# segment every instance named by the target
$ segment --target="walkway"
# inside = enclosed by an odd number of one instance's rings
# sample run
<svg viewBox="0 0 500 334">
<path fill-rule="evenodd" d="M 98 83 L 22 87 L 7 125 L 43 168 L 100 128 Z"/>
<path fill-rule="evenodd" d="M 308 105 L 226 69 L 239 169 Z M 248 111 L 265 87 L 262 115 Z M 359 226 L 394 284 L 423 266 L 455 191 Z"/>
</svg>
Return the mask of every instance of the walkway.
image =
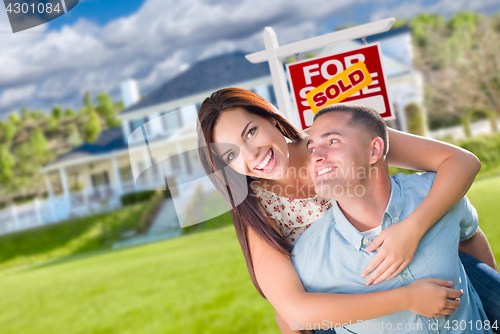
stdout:
<svg viewBox="0 0 500 334">
<path fill-rule="evenodd" d="M 164 201 L 161 208 L 147 233 L 143 235 L 133 237 L 119 242 L 113 245 L 113 249 L 133 246 L 167 239 L 179 236 L 183 233 L 179 223 L 172 199 L 170 198 Z"/>
</svg>

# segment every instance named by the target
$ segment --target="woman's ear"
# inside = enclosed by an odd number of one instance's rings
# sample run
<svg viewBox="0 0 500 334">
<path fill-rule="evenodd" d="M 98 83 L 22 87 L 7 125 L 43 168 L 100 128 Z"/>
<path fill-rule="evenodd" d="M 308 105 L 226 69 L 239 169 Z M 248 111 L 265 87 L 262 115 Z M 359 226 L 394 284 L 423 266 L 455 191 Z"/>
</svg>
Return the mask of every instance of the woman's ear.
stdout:
<svg viewBox="0 0 500 334">
<path fill-rule="evenodd" d="M 273 125 L 276 125 L 278 122 L 276 119 L 272 118 L 270 119 Z"/>
<path fill-rule="evenodd" d="M 384 146 L 384 141 L 379 137 L 375 137 L 370 143 L 371 154 L 370 155 L 370 165 L 373 164 L 377 163 L 383 156 Z"/>
</svg>

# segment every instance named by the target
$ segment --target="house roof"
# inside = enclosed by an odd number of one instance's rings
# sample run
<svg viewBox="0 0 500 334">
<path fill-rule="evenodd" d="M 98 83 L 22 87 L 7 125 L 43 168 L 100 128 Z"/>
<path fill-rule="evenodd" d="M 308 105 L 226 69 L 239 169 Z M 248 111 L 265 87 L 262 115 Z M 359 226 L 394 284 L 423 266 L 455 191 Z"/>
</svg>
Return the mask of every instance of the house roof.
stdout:
<svg viewBox="0 0 500 334">
<path fill-rule="evenodd" d="M 127 145 L 124 140 L 123 131 L 122 127 L 119 126 L 102 131 L 96 141 L 92 143 L 85 143 L 78 147 L 60 156 L 55 160 L 43 167 L 43 169 L 46 169 L 64 162 L 80 158 L 95 156 L 102 154 L 109 154 L 110 152 L 127 148 Z"/>
<path fill-rule="evenodd" d="M 411 33 L 411 31 L 410 27 L 406 26 L 402 26 L 394 29 L 391 29 L 385 32 L 373 35 L 367 36 L 367 43 L 373 43 L 379 41 L 383 39 L 389 38 L 405 33 Z"/>
<path fill-rule="evenodd" d="M 269 67 L 267 63 L 253 64 L 246 59 L 244 53 L 240 52 L 227 54 L 204 60 L 194 64 L 188 69 L 173 78 L 122 112 L 122 115 L 155 105 L 175 100 L 198 93 L 215 90 L 224 87 L 228 87 L 243 82 L 270 75 Z"/>
</svg>

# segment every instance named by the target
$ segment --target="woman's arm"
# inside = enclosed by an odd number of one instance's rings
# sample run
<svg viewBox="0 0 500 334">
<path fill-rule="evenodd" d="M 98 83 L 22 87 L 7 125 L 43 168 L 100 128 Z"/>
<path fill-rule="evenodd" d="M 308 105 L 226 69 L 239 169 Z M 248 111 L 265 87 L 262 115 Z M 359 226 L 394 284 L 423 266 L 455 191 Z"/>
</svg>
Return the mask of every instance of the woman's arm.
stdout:
<svg viewBox="0 0 500 334">
<path fill-rule="evenodd" d="M 386 291 L 363 294 L 347 294 L 307 293 L 304 289 L 300 280 L 289 258 L 285 256 L 271 246 L 257 234 L 249 229 L 248 239 L 256 277 L 262 291 L 281 317 L 292 329 L 299 330 L 299 324 L 314 323 L 331 322 L 333 326 L 337 323 L 347 323 L 370 319 L 405 310 L 411 311 L 426 316 L 440 316 L 453 313 L 453 310 L 459 306 L 459 302 L 447 298 L 459 298 L 462 293 L 458 290 L 443 288 L 450 285 L 446 280 L 427 279 L 414 282 L 407 286 Z M 377 305 L 377 307 L 367 307 L 367 305 Z"/>
<path fill-rule="evenodd" d="M 466 194 L 481 166 L 479 161 L 474 154 L 456 146 L 434 140 L 389 129 L 389 146 L 388 161 L 389 165 L 402 168 L 424 171 L 432 171 L 437 172 L 433 185 L 427 196 L 409 217 L 385 230 L 370 244 L 369 250 L 373 250 L 383 244 L 378 253 L 360 275 L 363 277 L 373 271 L 366 281 L 367 285 L 387 279 L 391 279 L 402 271 L 412 259 L 420 240 L 428 229 Z"/>
<path fill-rule="evenodd" d="M 493 269 L 498 272 L 498 268 L 493 254 L 491 248 L 488 243 L 487 239 L 483 231 L 478 227 L 474 235 L 468 239 L 464 240 L 459 243 L 459 251 L 467 254 L 488 265 Z"/>
</svg>

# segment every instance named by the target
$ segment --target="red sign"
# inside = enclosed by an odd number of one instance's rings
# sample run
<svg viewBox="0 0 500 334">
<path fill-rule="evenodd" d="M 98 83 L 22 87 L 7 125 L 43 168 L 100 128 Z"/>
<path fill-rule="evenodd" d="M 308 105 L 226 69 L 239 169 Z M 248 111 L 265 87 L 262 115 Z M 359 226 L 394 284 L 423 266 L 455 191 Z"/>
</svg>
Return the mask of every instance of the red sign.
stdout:
<svg viewBox="0 0 500 334">
<path fill-rule="evenodd" d="M 292 93 L 297 107 L 302 128 L 305 129 L 311 126 L 314 114 L 306 96 L 309 92 L 320 86 L 358 62 L 364 62 L 372 80 L 370 85 L 342 100 L 342 102 L 350 102 L 357 103 L 372 107 L 385 119 L 394 119 L 394 113 L 388 93 L 385 75 L 383 71 L 381 60 L 381 52 L 379 43 L 368 45 L 350 51 L 325 57 L 309 59 L 293 63 L 287 65 L 289 75 L 291 83 Z"/>
</svg>

